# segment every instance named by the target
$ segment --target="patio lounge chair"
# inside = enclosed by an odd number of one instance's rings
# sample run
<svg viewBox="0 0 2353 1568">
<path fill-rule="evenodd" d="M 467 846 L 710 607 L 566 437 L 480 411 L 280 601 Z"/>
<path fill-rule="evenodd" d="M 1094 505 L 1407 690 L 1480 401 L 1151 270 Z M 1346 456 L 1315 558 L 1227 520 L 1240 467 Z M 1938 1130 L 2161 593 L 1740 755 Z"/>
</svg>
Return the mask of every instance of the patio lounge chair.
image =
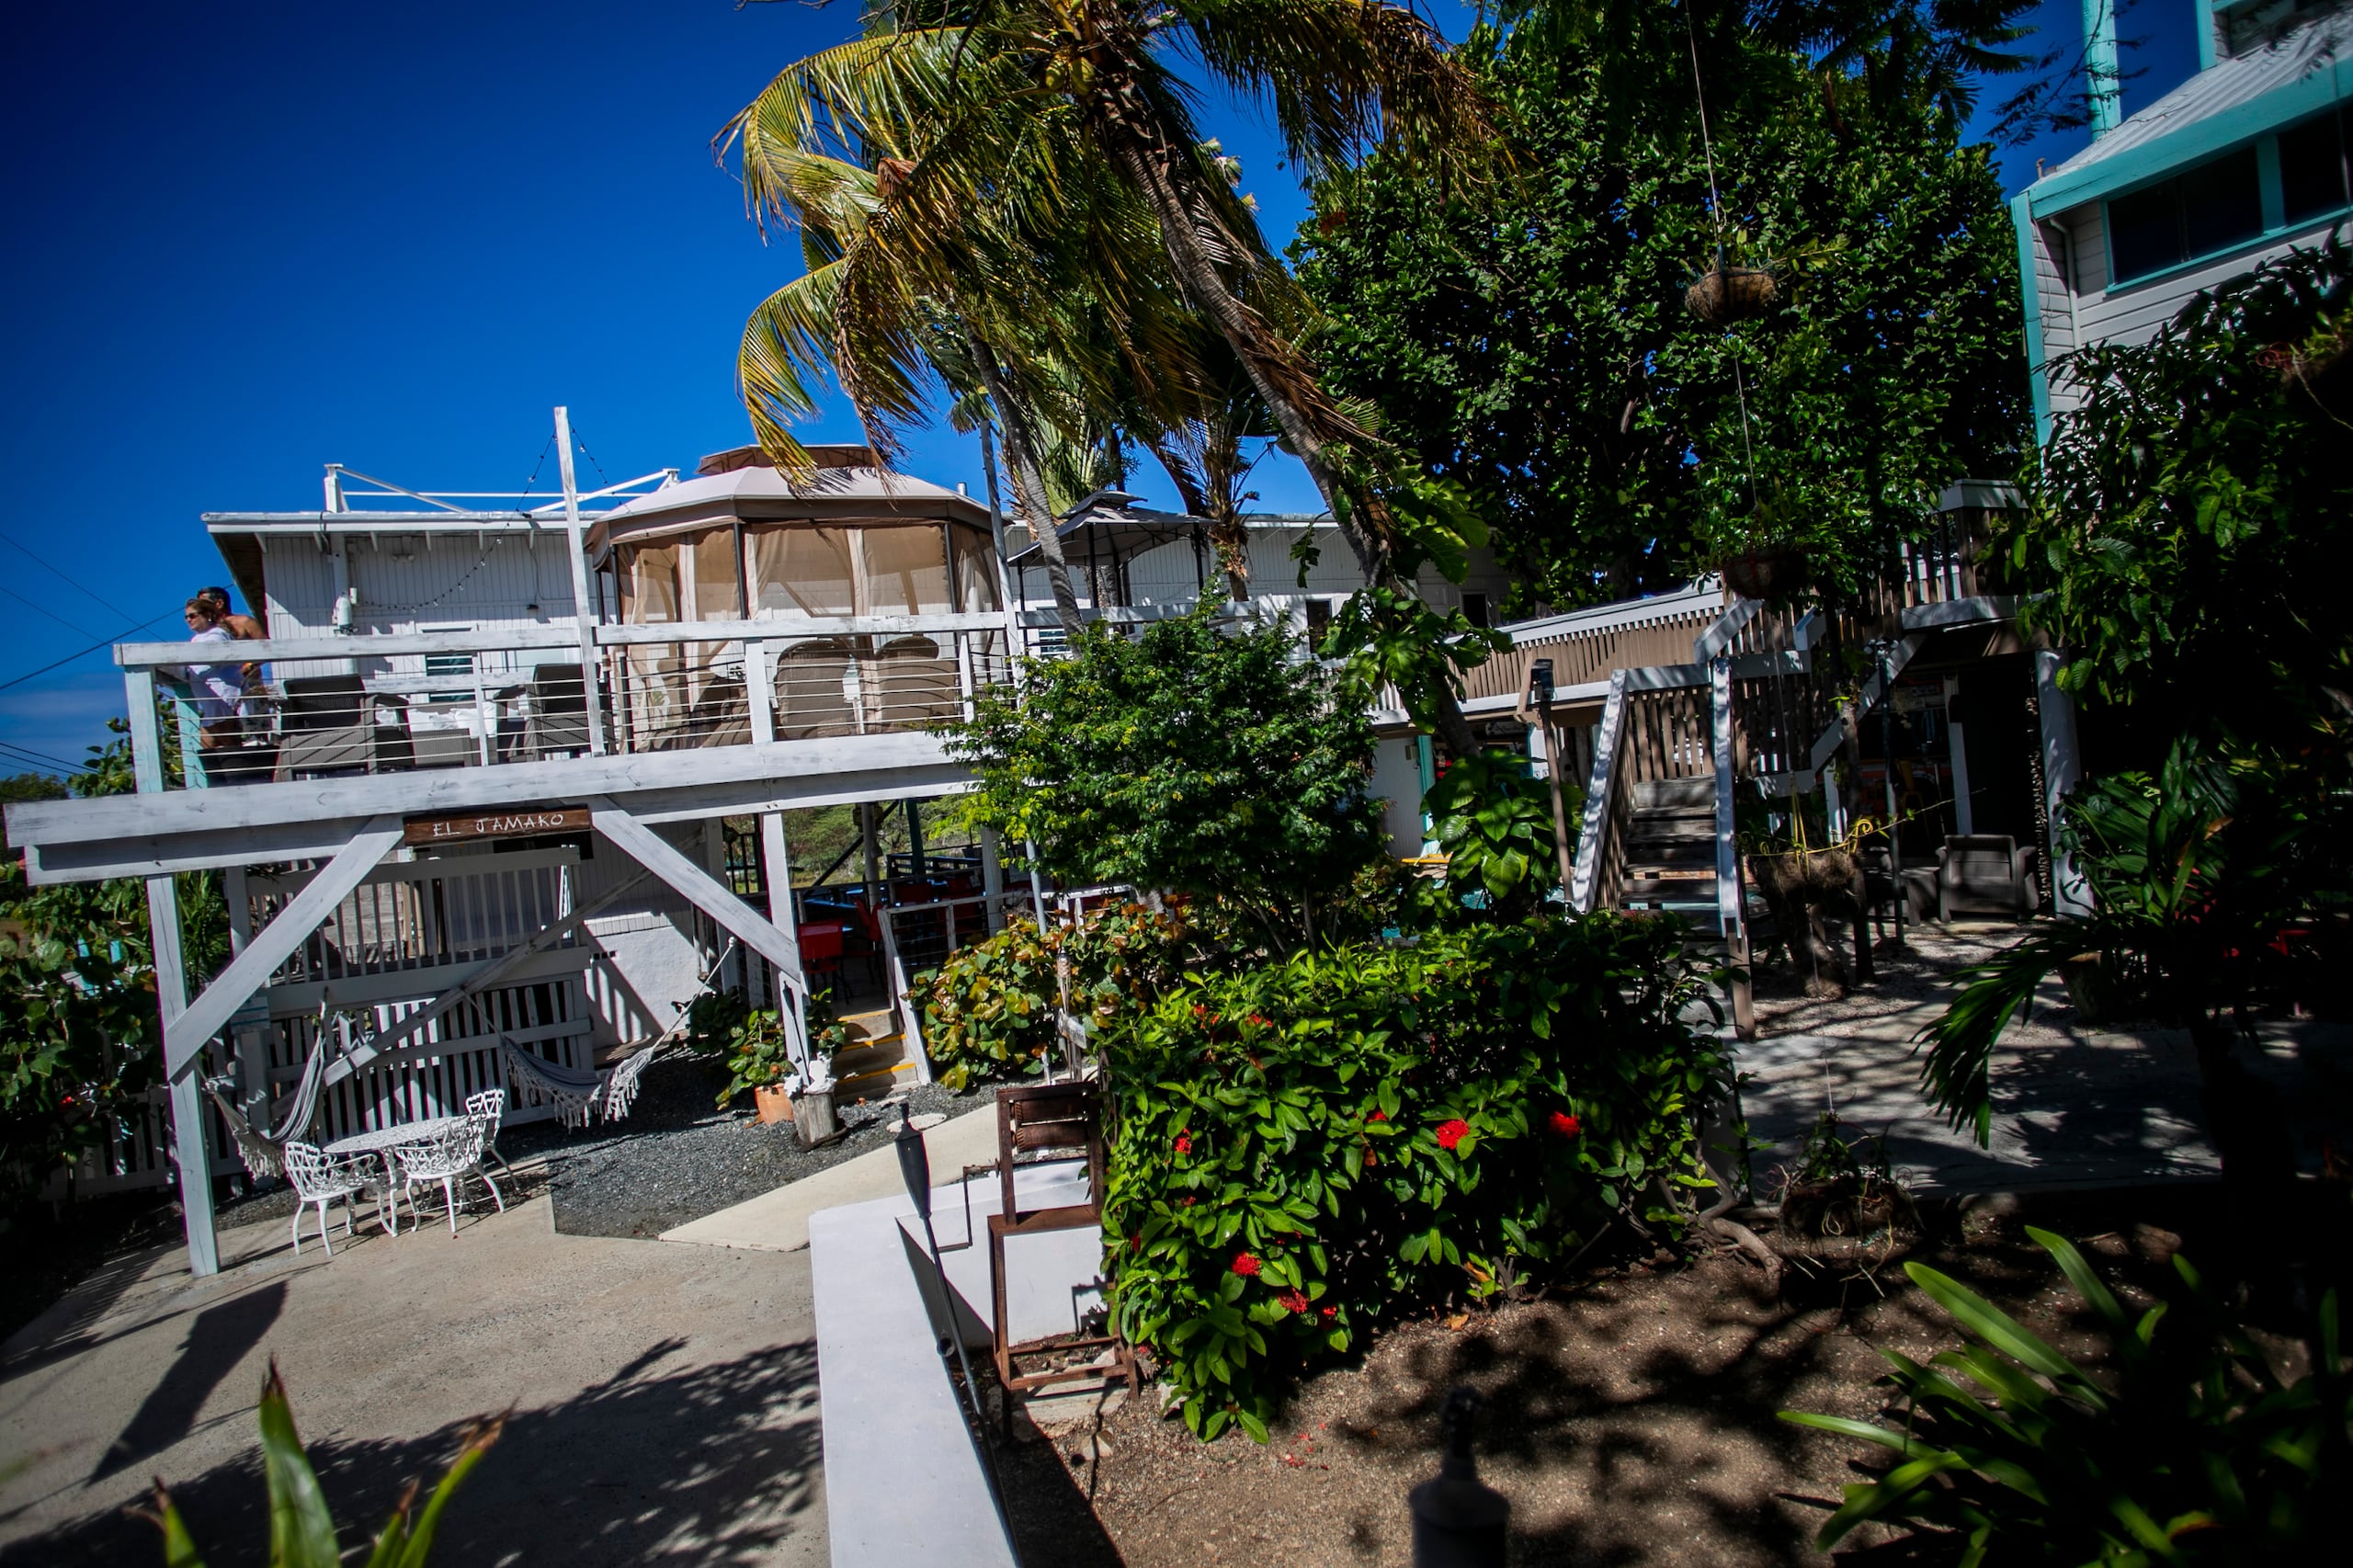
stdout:
<svg viewBox="0 0 2353 1568">
<path fill-rule="evenodd" d="M 1992 915 L 2014 919 L 2029 917 L 2039 907 L 2038 851 L 2031 846 L 2020 847 L 2010 835 L 1977 835 L 1948 836 L 1938 864 L 1938 919 L 1949 922 L 1957 914 Z"/>
<path fill-rule="evenodd" d="M 321 775 L 373 771 L 375 764 L 376 740 L 372 701 L 358 674 L 286 679 L 280 743 L 273 777 L 279 782 Z"/>
<path fill-rule="evenodd" d="M 582 665 L 575 664 L 544 664 L 535 666 L 529 686 L 529 709 L 525 726 L 525 750 L 531 758 L 582 755 L 590 749 L 585 676 Z"/>
</svg>

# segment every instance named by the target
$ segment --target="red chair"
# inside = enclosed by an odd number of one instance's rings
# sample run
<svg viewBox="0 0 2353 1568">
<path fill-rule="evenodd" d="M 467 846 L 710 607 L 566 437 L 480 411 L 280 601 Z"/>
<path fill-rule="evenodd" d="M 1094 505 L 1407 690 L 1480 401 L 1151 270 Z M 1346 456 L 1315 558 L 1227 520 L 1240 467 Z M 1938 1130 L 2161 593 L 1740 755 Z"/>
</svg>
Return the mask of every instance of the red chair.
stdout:
<svg viewBox="0 0 2353 1568">
<path fill-rule="evenodd" d="M 798 925 L 796 934 L 804 974 L 813 978 L 822 973 L 831 976 L 837 987 L 842 980 L 847 926 L 837 921 Z"/>
</svg>

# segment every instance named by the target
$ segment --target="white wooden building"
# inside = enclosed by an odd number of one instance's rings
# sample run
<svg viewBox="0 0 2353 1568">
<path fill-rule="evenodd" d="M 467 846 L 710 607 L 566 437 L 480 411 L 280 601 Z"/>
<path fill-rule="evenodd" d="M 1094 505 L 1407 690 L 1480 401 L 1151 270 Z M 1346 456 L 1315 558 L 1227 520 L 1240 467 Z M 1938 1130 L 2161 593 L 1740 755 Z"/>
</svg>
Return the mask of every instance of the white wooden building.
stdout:
<svg viewBox="0 0 2353 1568">
<path fill-rule="evenodd" d="M 2341 0 L 2196 0 L 2195 20 L 2201 68 L 2177 88 L 2127 118 L 2115 113 L 2115 10 L 2112 0 L 2086 0 L 2094 72 L 2094 140 L 2085 151 L 2044 173 L 2010 204 L 2018 241 L 2026 333 L 2039 430 L 2047 439 L 2054 415 L 2074 406 L 2078 393 L 2049 367 L 2080 346 L 2145 341 L 2198 293 L 2287 253 L 2353 232 L 2353 180 L 2348 180 L 2347 98 L 2353 98 L 2353 14 Z"/>
</svg>

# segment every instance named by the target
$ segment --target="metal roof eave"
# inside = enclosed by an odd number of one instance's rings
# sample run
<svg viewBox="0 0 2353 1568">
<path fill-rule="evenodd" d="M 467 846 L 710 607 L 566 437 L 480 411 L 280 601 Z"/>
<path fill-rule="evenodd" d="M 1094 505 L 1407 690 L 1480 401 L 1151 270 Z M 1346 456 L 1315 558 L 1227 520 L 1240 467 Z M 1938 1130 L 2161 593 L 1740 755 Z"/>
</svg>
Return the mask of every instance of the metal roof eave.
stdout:
<svg viewBox="0 0 2353 1568">
<path fill-rule="evenodd" d="M 2346 61 L 2331 55 L 2299 78 L 2270 88 L 2256 96 L 2071 168 L 2058 170 L 2028 187 L 2021 198 L 2032 218 L 2039 220 L 2125 191 L 2269 134 L 2345 101 L 2348 85 Z M 2139 112 L 2133 119 L 2167 110 L 2162 100 Z"/>
</svg>

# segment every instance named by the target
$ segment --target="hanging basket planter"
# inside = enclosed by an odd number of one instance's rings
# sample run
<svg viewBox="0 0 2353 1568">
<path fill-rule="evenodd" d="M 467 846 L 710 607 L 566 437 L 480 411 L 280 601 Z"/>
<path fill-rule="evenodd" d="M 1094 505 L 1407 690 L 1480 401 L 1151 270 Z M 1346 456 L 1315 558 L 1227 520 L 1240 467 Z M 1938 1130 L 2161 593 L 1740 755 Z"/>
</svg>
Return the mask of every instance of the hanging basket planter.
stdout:
<svg viewBox="0 0 2353 1568">
<path fill-rule="evenodd" d="M 1765 545 L 1734 554 L 1728 554 L 1718 560 L 1717 568 L 1728 586 L 1740 597 L 1757 600 L 1786 600 L 1804 589 L 1810 575 L 1810 559 L 1802 548 L 1792 545 Z"/>
<path fill-rule="evenodd" d="M 1761 315 L 1779 302 L 1779 290 L 1772 270 L 1720 264 L 1698 275 L 1686 290 L 1685 304 L 1693 316 L 1711 325 L 1724 326 Z"/>
</svg>

